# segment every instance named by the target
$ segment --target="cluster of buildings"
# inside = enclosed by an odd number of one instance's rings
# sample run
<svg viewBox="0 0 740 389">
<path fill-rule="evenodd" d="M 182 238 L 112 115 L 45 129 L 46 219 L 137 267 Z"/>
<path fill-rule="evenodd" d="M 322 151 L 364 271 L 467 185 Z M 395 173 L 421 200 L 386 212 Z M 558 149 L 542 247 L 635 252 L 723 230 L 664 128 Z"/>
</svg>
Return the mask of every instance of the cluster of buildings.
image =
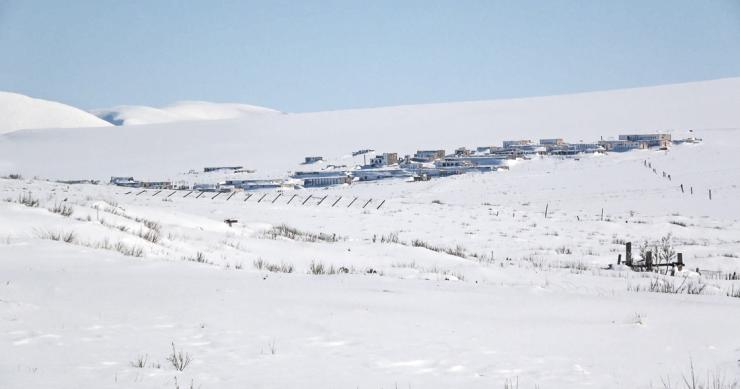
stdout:
<svg viewBox="0 0 740 389">
<path fill-rule="evenodd" d="M 567 143 L 562 138 L 541 139 L 536 143 L 530 140 L 505 140 L 501 145 L 483 146 L 472 149 L 461 147 L 448 154 L 445 149 L 419 150 L 414 154 L 401 157 L 396 153 L 375 153 L 375 150 L 365 149 L 352 152 L 353 156 L 363 155 L 364 164 L 351 167 L 325 164 L 322 156 L 306 156 L 302 165 L 321 165 L 321 168 L 295 172 L 286 178 L 268 179 L 230 179 L 214 184 L 195 184 L 191 186 L 184 183 L 138 181 L 131 177 L 112 177 L 110 183 L 118 186 L 158 189 L 187 189 L 201 191 L 226 192 L 237 190 L 247 191 L 273 189 L 323 187 L 394 178 L 402 178 L 412 181 L 423 181 L 435 177 L 441 177 L 476 172 L 489 172 L 508 168 L 509 161 L 547 155 L 560 156 L 577 155 L 587 153 L 621 152 L 643 149 L 667 149 L 671 143 L 699 142 L 694 138 L 672 141 L 670 134 L 662 133 L 642 134 L 619 135 L 618 140 L 602 140 L 595 143 Z M 203 168 L 203 172 L 254 172 L 239 166 L 216 166 Z M 368 162 L 367 155 L 371 155 Z"/>
</svg>

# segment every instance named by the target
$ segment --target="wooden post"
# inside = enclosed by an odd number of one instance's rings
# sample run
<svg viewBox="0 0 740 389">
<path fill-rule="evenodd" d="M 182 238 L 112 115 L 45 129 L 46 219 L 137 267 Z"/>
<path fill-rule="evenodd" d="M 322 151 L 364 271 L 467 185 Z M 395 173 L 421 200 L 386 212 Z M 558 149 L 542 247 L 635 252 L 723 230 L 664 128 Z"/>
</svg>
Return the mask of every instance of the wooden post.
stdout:
<svg viewBox="0 0 740 389">
<path fill-rule="evenodd" d="M 682 253 L 677 253 L 677 266 L 679 271 L 682 271 L 684 265 Z"/>
<path fill-rule="evenodd" d="M 219 196 L 222 192 L 217 192 L 212 198 L 211 196 L 211 200 L 212 200 Z"/>
<path fill-rule="evenodd" d="M 646 266 L 646 270 L 648 271 L 652 271 L 653 263 L 652 253 L 651 251 L 647 251 L 646 254 L 646 260 L 645 258 Z"/>
<path fill-rule="evenodd" d="M 709 194 L 709 200 L 712 200 L 712 192 L 710 188 L 708 192 Z"/>
<path fill-rule="evenodd" d="M 601 210 L 601 221 L 603 221 L 604 211 L 603 207 Z"/>
<path fill-rule="evenodd" d="M 246 198 L 242 201 L 245 202 L 254 195 L 252 194 L 254 193 L 250 193 L 245 197 Z"/>
<path fill-rule="evenodd" d="M 626 246 L 625 261 L 626 265 L 630 267 L 633 265 L 632 256 L 632 246 L 631 242 L 626 242 L 625 245 Z"/>
<path fill-rule="evenodd" d="M 691 186 L 690 189 L 690 194 L 693 195 L 693 186 Z"/>
<path fill-rule="evenodd" d="M 275 203 L 275 202 L 278 198 L 282 196 L 282 193 L 278 193 L 278 195 L 273 199 L 271 203 Z"/>
<path fill-rule="evenodd" d="M 359 198 L 355 197 L 349 204 L 347 207 L 347 208 L 351 207 L 354 202 Z"/>
<path fill-rule="evenodd" d="M 548 204 L 546 204 L 545 214 L 544 217 L 547 218 L 549 206 L 549 202 Z"/>
<path fill-rule="evenodd" d="M 191 191 L 189 192 L 182 197 L 184 198 L 188 196 L 194 192 L 195 191 Z"/>
<path fill-rule="evenodd" d="M 342 196 L 341 196 L 330 206 L 333 207 L 342 199 Z"/>
<path fill-rule="evenodd" d="M 152 197 L 154 197 L 163 191 L 161 190 L 159 190 L 153 194 Z"/>
<path fill-rule="evenodd" d="M 382 207 L 386 200 L 383 200 L 380 204 L 376 209 L 377 210 L 378 210 Z"/>
<path fill-rule="evenodd" d="M 302 203 L 303 206 L 308 200 L 312 198 L 312 195 L 309 195 Z"/>
<path fill-rule="evenodd" d="M 174 191 L 167 196 L 167 198 L 168 198 L 175 194 L 177 191 L 176 190 Z"/>
<path fill-rule="evenodd" d="M 680 186 L 680 188 L 682 192 L 683 194 L 684 192 L 684 187 L 682 183 Z"/>
<path fill-rule="evenodd" d="M 325 195 L 317 204 L 317 206 L 321 205 L 321 204 L 328 196 L 329 195 Z"/>
<path fill-rule="evenodd" d="M 141 194 L 146 192 L 146 190 L 142 190 L 142 191 L 136 194 L 135 196 L 137 196 L 141 195 Z M 710 199 L 711 197 L 711 190 L 710 192 Z"/>
<path fill-rule="evenodd" d="M 363 206 L 362 208 L 364 209 L 372 200 L 372 198 L 366 202 Z"/>
<path fill-rule="evenodd" d="M 293 199 L 299 195 L 295 194 L 289 199 L 289 201 L 285 204 L 290 204 L 293 200 Z"/>
<path fill-rule="evenodd" d="M 200 192 L 195 198 L 196 198 L 196 199 L 202 196 L 205 192 L 201 191 Z"/>
<path fill-rule="evenodd" d="M 226 201 L 230 200 L 230 198 L 234 196 L 236 193 L 236 191 L 232 192 L 227 198 Z"/>
<path fill-rule="evenodd" d="M 264 193 L 258 200 L 257 202 L 259 203 L 266 197 L 268 193 Z"/>
<path fill-rule="evenodd" d="M 621 265 L 622 254 L 619 254 L 618 257 L 618 263 L 616 264 Z"/>
</svg>

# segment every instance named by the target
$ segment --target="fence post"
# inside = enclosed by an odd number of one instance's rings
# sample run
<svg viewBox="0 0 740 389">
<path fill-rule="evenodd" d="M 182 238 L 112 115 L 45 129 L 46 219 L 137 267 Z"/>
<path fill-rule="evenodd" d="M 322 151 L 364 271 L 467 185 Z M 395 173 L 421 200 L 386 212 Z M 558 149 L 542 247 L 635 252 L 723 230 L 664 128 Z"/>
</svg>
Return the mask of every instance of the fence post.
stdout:
<svg viewBox="0 0 740 389">
<path fill-rule="evenodd" d="M 546 204 L 545 214 L 544 217 L 547 218 L 549 206 L 549 202 L 548 204 Z"/>
<path fill-rule="evenodd" d="M 227 198 L 226 201 L 230 200 L 230 198 L 234 196 L 236 193 L 236 191 L 232 192 Z"/>
<path fill-rule="evenodd" d="M 603 207 L 601 210 L 601 221 L 603 221 L 604 211 Z"/>
<path fill-rule="evenodd" d="M 677 266 L 679 271 L 682 271 L 684 265 L 682 253 L 677 253 Z"/>
<path fill-rule="evenodd" d="M 205 192 L 201 191 L 200 192 L 195 198 L 196 198 L 196 199 L 202 196 Z"/>
<path fill-rule="evenodd" d="M 282 193 L 278 193 L 278 195 L 273 199 L 271 203 L 275 203 L 275 202 L 278 198 L 282 196 Z"/>
<path fill-rule="evenodd" d="M 161 190 L 159 190 L 153 194 L 152 197 L 154 197 L 163 191 Z"/>
<path fill-rule="evenodd" d="M 347 208 L 351 207 L 351 205 L 359 198 L 355 197 L 349 204 L 347 207 Z"/>
<path fill-rule="evenodd" d="M 312 198 L 312 195 L 309 195 L 302 203 L 301 205 L 304 205 L 308 200 Z"/>
<path fill-rule="evenodd" d="M 212 198 L 211 196 L 211 200 L 212 200 L 219 196 L 222 192 L 217 192 Z"/>
<path fill-rule="evenodd" d="M 709 200 L 712 200 L 712 191 L 710 188 L 708 192 L 709 194 Z"/>
<path fill-rule="evenodd" d="M 342 196 L 341 196 L 330 206 L 333 207 L 342 199 Z"/>
<path fill-rule="evenodd" d="M 254 195 L 252 194 L 254 193 L 250 193 L 245 197 L 246 198 L 242 201 L 245 202 Z"/>
<path fill-rule="evenodd" d="M 187 197 L 188 196 L 194 192 L 195 191 L 189 191 L 188 193 L 183 196 L 183 198 Z"/>
<path fill-rule="evenodd" d="M 682 183 L 680 186 L 682 193 L 684 193 L 684 187 Z"/>
<path fill-rule="evenodd" d="M 176 190 L 174 191 L 167 196 L 167 198 L 171 197 L 173 195 L 178 191 Z"/>
<path fill-rule="evenodd" d="M 260 203 L 267 195 L 267 193 L 264 194 L 259 198 L 257 202 Z"/>
<path fill-rule="evenodd" d="M 646 254 L 646 270 L 648 271 L 652 271 L 653 262 L 652 253 L 651 251 L 647 251 Z"/>
<path fill-rule="evenodd" d="M 293 200 L 296 196 L 297 198 L 297 194 L 294 194 L 289 200 L 286 204 L 290 204 Z"/>
<path fill-rule="evenodd" d="M 321 205 L 321 204 L 328 196 L 329 195 L 325 195 L 317 204 L 317 206 Z"/>
<path fill-rule="evenodd" d="M 366 202 L 363 206 L 362 208 L 364 209 L 372 200 L 372 198 Z"/>
<path fill-rule="evenodd" d="M 627 242 L 625 243 L 626 249 L 625 258 L 625 262 L 627 266 L 632 267 L 633 263 L 632 258 L 632 246 L 631 242 Z"/>
<path fill-rule="evenodd" d="M 622 254 L 618 254 L 618 260 L 617 264 L 620 265 L 621 265 Z"/>
<path fill-rule="evenodd" d="M 146 192 L 146 190 L 142 190 L 142 191 L 136 194 L 135 196 L 138 196 L 145 192 Z M 711 190 L 710 192 L 710 199 L 711 197 Z"/>
<path fill-rule="evenodd" d="M 379 210 L 384 204 L 386 200 L 383 200 L 380 204 L 376 209 L 377 210 Z"/>
</svg>

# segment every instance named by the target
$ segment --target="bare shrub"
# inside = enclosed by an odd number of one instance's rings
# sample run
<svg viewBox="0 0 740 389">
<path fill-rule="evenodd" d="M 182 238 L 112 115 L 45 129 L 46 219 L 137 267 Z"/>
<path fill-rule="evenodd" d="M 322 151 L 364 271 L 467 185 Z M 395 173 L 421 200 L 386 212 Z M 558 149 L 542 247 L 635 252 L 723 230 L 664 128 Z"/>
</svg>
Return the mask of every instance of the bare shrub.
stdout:
<svg viewBox="0 0 740 389">
<path fill-rule="evenodd" d="M 145 368 L 148 361 L 148 355 L 140 355 L 134 360 L 130 362 L 130 365 L 135 368 Z"/>
<path fill-rule="evenodd" d="M 698 280 L 697 282 L 691 281 L 685 276 L 680 284 L 678 284 L 672 279 L 657 277 L 657 276 L 650 280 L 650 284 L 646 287 L 642 287 L 641 285 L 633 286 L 628 287 L 628 290 L 639 292 L 643 291 L 648 292 L 674 294 L 683 294 L 698 295 L 702 294 L 707 285 Z"/>
<path fill-rule="evenodd" d="M 441 246 L 436 246 L 424 241 L 418 239 L 414 239 L 410 244 L 414 247 L 419 247 L 424 248 L 429 250 L 459 257 L 463 258 L 467 258 L 467 253 L 464 247 L 460 245 L 455 246 L 457 247 L 452 248 Z"/>
<path fill-rule="evenodd" d="M 313 233 L 299 230 L 299 229 L 288 226 L 283 224 L 275 226 L 262 233 L 262 237 L 270 239 L 276 239 L 279 237 L 283 237 L 292 240 L 311 242 L 316 242 L 320 241 L 327 242 L 335 242 L 344 239 L 336 234 L 318 233 Z"/>
<path fill-rule="evenodd" d="M 19 195 L 16 201 L 14 201 L 18 203 L 24 205 L 28 207 L 38 207 L 40 203 L 38 199 L 38 198 L 33 197 L 32 193 L 30 192 L 24 192 L 23 194 Z"/>
<path fill-rule="evenodd" d="M 333 275 L 338 273 L 337 269 L 332 265 L 326 266 L 323 262 L 317 261 L 312 261 L 309 267 L 309 274 L 316 275 Z"/>
<path fill-rule="evenodd" d="M 284 263 L 276 264 L 269 263 L 264 261 L 261 257 L 253 262 L 254 267 L 260 270 L 266 270 L 270 272 L 281 273 L 291 273 L 294 271 L 294 267 L 292 264 L 288 264 Z"/>
<path fill-rule="evenodd" d="M 67 232 L 59 231 L 52 231 L 46 230 L 44 231 L 37 231 L 37 236 L 42 239 L 46 239 L 56 241 L 62 241 L 66 243 L 74 243 L 76 239 L 76 234 L 72 231 Z"/>
<path fill-rule="evenodd" d="M 63 203 L 55 203 L 53 207 L 48 210 L 53 213 L 62 215 L 63 216 L 68 217 L 72 215 L 74 211 L 74 209 L 66 203 L 62 202 Z"/>
<path fill-rule="evenodd" d="M 183 260 L 199 263 L 210 263 L 202 252 L 198 251 L 195 256 L 189 257 L 183 257 Z"/>
<path fill-rule="evenodd" d="M 152 228 L 145 229 L 141 228 L 135 234 L 141 238 L 154 244 L 157 244 L 160 240 L 161 236 L 159 230 L 151 229 Z"/>
<path fill-rule="evenodd" d="M 571 255 L 572 254 L 572 250 L 570 248 L 563 246 L 561 247 L 559 247 L 555 250 L 557 254 Z"/>
<path fill-rule="evenodd" d="M 167 357 L 167 361 L 171 363 L 174 368 L 178 371 L 182 371 L 193 361 L 190 355 L 177 350 L 174 342 L 171 343 L 172 349 L 172 353 Z"/>
</svg>

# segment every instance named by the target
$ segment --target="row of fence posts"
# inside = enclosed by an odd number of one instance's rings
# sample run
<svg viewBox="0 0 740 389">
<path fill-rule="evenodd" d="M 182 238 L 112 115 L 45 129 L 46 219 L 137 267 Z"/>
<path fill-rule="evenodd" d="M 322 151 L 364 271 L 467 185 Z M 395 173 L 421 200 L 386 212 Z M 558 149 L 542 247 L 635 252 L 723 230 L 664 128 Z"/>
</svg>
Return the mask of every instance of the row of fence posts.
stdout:
<svg viewBox="0 0 740 389">
<path fill-rule="evenodd" d="M 648 160 L 644 160 L 643 165 L 649 169 L 652 169 L 653 173 L 657 175 L 657 169 L 652 167 L 652 163 L 647 161 Z M 662 176 L 670 181 L 672 181 L 672 176 L 664 171 L 662 171 Z M 708 188 L 708 196 L 709 200 L 712 200 L 712 190 Z M 685 189 L 683 184 L 682 182 L 679 186 L 679 187 L 682 193 L 685 193 Z M 689 186 L 689 190 L 691 195 L 693 195 L 694 191 L 693 186 Z"/>
<path fill-rule="evenodd" d="M 367 208 L 375 199 L 377 204 L 370 206 L 378 210 L 385 205 L 386 200 L 382 200 L 378 203 L 378 199 L 371 198 L 367 200 L 362 200 L 362 209 Z M 319 199 L 315 206 L 320 206 L 328 197 L 328 195 L 320 197 L 309 194 L 300 204 L 305 206 L 310 199 Z M 253 197 L 258 198 L 257 203 L 261 203 L 270 193 L 266 192 L 255 197 L 256 193 L 247 193 L 242 202 L 246 202 Z M 213 200 L 225 193 L 229 193 L 225 201 L 228 201 L 239 192 L 217 192 L 209 199 Z M 197 191 L 196 199 L 201 197 L 210 192 L 190 190 L 181 198 L 186 198 Z M 285 194 L 279 191 L 276 196 L 269 201 L 272 205 Z M 345 196 L 340 196 L 335 200 L 330 202 L 332 208 L 338 205 Z M 130 191 L 123 194 L 125 195 L 134 194 L 134 196 L 139 196 L 147 192 L 147 190 L 143 190 L 138 192 Z M 349 208 L 359 200 L 359 197 L 354 197 L 345 208 Z M 295 198 L 300 196 L 294 193 L 285 204 L 291 204 Z M 181 191 L 175 190 L 165 196 L 165 198 L 169 198 Z M 158 190 L 150 197 L 155 197 L 165 190 Z"/>
</svg>

